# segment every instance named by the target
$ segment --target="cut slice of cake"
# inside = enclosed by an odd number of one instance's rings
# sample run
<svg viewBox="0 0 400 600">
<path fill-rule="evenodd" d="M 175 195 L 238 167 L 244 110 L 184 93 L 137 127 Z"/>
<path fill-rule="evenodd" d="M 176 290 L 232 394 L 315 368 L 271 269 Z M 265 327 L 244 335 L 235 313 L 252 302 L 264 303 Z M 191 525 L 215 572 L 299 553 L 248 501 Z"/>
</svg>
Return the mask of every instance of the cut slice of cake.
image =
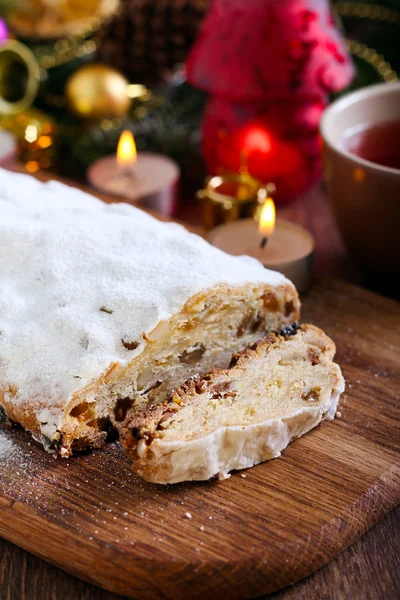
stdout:
<svg viewBox="0 0 400 600">
<path fill-rule="evenodd" d="M 280 274 L 266 269 L 255 259 L 227 255 L 177 224 L 160 222 L 144 212 L 126 204 L 106 204 L 76 189 L 54 182 L 44 184 L 33 178 L 0 170 L 0 420 L 7 418 L 24 426 L 50 451 L 68 456 L 75 450 L 102 445 L 110 428 L 121 428 L 138 406 L 162 400 L 189 377 L 215 367 L 227 368 L 233 354 L 272 330 L 277 330 L 299 317 L 299 299 L 293 284 Z"/>
<path fill-rule="evenodd" d="M 335 352 L 335 345 L 323 331 L 311 325 L 294 325 L 283 328 L 279 335 L 272 334 L 236 355 L 227 370 L 211 370 L 207 375 L 192 378 L 173 392 L 167 400 L 157 405 L 144 407 L 122 431 L 121 440 L 125 449 L 134 460 L 133 470 L 147 481 L 164 484 L 192 480 L 205 480 L 217 475 L 224 476 L 232 470 L 243 469 L 278 456 L 291 440 L 304 434 L 322 421 L 334 417 L 339 397 L 344 389 L 344 381 L 339 366 L 332 362 Z"/>
</svg>

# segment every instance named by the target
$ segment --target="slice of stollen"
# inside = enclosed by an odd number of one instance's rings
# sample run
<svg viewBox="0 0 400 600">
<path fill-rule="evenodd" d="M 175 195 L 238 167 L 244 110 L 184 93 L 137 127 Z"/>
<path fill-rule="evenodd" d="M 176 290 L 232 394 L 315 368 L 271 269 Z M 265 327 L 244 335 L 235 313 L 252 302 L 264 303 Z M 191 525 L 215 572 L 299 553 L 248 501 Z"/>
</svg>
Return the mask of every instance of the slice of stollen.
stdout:
<svg viewBox="0 0 400 600">
<path fill-rule="evenodd" d="M 323 331 L 312 325 L 294 325 L 282 329 L 279 335 L 273 334 L 237 354 L 227 370 L 215 369 L 206 375 L 192 378 L 175 390 L 167 400 L 135 415 L 121 435 L 123 446 L 134 460 L 133 470 L 147 481 L 164 484 L 192 480 L 205 480 L 217 475 L 224 477 L 232 470 L 243 469 L 278 456 L 291 440 L 304 434 L 324 420 L 334 417 L 340 394 L 344 391 L 344 381 L 339 366 L 332 362 L 335 352 L 335 344 Z"/>
</svg>

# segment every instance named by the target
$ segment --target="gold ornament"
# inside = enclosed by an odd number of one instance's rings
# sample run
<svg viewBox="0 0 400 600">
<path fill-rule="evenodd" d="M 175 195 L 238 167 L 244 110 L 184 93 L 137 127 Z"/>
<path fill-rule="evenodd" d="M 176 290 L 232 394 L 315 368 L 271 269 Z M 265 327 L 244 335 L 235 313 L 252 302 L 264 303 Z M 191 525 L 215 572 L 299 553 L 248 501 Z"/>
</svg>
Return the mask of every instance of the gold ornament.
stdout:
<svg viewBox="0 0 400 600">
<path fill-rule="evenodd" d="M 0 117 L 0 128 L 10 131 L 17 139 L 19 160 L 24 163 L 25 168 L 30 172 L 35 172 L 43 168 L 50 168 L 53 164 L 55 156 L 55 147 L 54 143 L 55 127 L 54 121 L 45 113 L 37 109 L 29 109 L 18 114 Z"/>
<path fill-rule="evenodd" d="M 115 69 L 99 63 L 91 63 L 80 68 L 71 75 L 66 84 L 65 93 L 69 110 L 82 119 L 104 119 L 124 116 L 128 111 L 131 101 L 129 94 L 127 79 Z"/>
<path fill-rule="evenodd" d="M 0 114 L 15 114 L 28 108 L 34 102 L 39 88 L 40 78 L 40 69 L 35 57 L 29 48 L 20 42 L 15 40 L 8 40 L 0 46 Z"/>
<path fill-rule="evenodd" d="M 102 22 L 116 12 L 120 0 L 26 0 L 17 4 L 15 10 L 10 11 L 9 20 L 12 29 L 22 37 L 37 40 L 59 39 L 69 35 L 81 35 L 98 28 Z"/>
</svg>

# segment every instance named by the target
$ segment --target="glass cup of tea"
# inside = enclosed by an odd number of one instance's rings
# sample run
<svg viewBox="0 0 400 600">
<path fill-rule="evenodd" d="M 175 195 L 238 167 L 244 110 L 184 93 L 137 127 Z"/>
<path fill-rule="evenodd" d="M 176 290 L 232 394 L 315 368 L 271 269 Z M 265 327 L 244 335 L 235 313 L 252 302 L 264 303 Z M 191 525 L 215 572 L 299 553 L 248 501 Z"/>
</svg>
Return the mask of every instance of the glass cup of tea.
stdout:
<svg viewBox="0 0 400 600">
<path fill-rule="evenodd" d="M 324 144 L 324 175 L 329 195 L 341 234 L 350 252 L 368 278 L 381 285 L 387 278 L 397 278 L 400 274 L 400 83 L 385 83 L 367 87 L 342 97 L 330 105 L 322 115 L 321 132 Z"/>
</svg>

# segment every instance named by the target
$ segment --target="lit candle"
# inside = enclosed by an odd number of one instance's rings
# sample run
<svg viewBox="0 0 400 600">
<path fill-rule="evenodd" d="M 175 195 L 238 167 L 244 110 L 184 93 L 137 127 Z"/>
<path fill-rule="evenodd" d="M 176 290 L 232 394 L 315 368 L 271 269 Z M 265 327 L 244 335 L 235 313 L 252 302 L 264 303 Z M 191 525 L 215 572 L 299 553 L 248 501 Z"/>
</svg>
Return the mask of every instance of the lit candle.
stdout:
<svg viewBox="0 0 400 600">
<path fill-rule="evenodd" d="M 261 240 L 260 247 L 262 249 L 267 245 L 268 239 L 274 231 L 275 227 L 276 216 L 275 205 L 271 198 L 267 198 L 261 210 L 259 225 L 258 229 L 261 236 Z"/>
<path fill-rule="evenodd" d="M 299 292 L 305 292 L 310 285 L 314 241 L 310 233 L 294 223 L 279 219 L 275 220 L 275 206 L 273 200 L 267 197 L 262 207 L 258 224 L 254 219 L 244 219 L 222 224 L 212 230 L 209 234 L 208 239 L 211 244 L 230 254 L 237 256 L 242 255 L 249 255 L 259 260 L 268 268 L 282 272 L 286 276 L 295 284 Z"/>
<path fill-rule="evenodd" d="M 125 130 L 121 135 L 118 143 L 116 159 L 117 163 L 121 170 L 122 174 L 131 176 L 134 175 L 134 168 L 137 161 L 137 153 L 136 144 L 133 135 L 130 131 Z"/>
<path fill-rule="evenodd" d="M 90 166 L 87 173 L 88 180 L 97 189 L 123 198 L 133 203 L 139 203 L 169 217 L 173 212 L 176 199 L 177 186 L 179 179 L 179 169 L 176 163 L 166 156 L 148 152 L 137 152 L 134 137 L 130 131 L 123 131 L 119 140 L 116 155 L 112 155 L 101 158 Z"/>
</svg>

